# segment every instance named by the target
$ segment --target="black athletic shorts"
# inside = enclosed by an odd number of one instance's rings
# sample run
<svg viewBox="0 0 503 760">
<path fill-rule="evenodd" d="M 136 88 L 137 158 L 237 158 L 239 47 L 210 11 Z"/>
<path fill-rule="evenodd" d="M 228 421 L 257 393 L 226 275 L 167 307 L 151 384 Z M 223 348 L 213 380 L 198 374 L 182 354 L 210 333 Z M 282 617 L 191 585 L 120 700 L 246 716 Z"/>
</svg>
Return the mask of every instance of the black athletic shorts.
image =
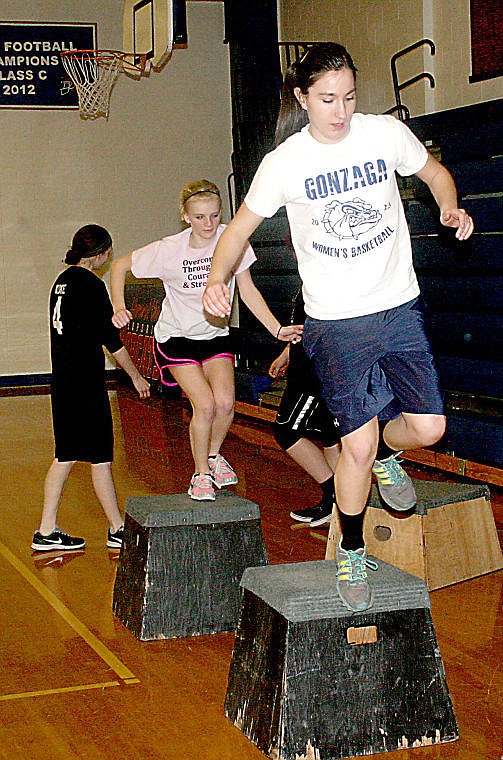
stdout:
<svg viewBox="0 0 503 760">
<path fill-rule="evenodd" d="M 288 448 L 301 438 L 319 441 L 324 447 L 329 448 L 337 444 L 340 440 L 337 422 L 333 418 L 321 396 L 290 390 L 287 385 L 283 395 L 274 425 L 279 436 L 284 440 L 289 440 Z"/>
<path fill-rule="evenodd" d="M 78 391 L 74 388 L 68 388 L 65 383 L 53 382 L 51 392 L 52 417 L 55 442 L 55 457 L 59 462 L 79 461 L 97 464 L 113 461 L 114 442 L 112 417 L 108 393 L 104 387 L 82 389 Z"/>
<path fill-rule="evenodd" d="M 168 386 L 177 386 L 176 382 L 170 371 L 170 367 L 177 367 L 191 365 L 197 365 L 201 366 L 206 362 L 218 358 L 226 358 L 234 362 L 234 354 L 231 337 L 227 335 L 207 340 L 196 340 L 182 337 L 178 338 L 173 338 L 161 343 L 154 339 L 154 357 L 159 370 L 162 384 Z"/>
</svg>

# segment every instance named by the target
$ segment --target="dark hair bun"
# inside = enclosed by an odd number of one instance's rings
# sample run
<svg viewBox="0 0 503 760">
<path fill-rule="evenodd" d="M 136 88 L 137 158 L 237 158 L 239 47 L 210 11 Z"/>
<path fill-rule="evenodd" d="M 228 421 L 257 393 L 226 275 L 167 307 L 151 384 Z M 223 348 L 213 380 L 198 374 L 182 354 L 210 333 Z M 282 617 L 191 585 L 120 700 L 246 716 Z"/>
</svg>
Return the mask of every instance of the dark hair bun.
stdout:
<svg viewBox="0 0 503 760">
<path fill-rule="evenodd" d="M 66 254 L 64 261 L 65 263 L 70 265 L 79 263 L 81 256 L 72 249 L 69 249 Z"/>
<path fill-rule="evenodd" d="M 65 263 L 70 264 L 78 264 L 82 258 L 90 258 L 98 255 L 102 253 L 112 246 L 112 239 L 108 231 L 104 228 L 95 224 L 91 224 L 80 228 L 74 236 L 72 242 L 72 247 L 67 253 L 65 259 Z"/>
</svg>

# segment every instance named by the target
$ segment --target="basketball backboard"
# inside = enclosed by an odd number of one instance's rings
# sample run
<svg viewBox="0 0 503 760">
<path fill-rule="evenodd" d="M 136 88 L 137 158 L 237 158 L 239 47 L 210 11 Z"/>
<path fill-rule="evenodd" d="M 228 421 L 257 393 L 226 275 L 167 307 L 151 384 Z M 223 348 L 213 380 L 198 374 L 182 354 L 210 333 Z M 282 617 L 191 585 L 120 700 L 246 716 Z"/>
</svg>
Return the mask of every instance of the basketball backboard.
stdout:
<svg viewBox="0 0 503 760">
<path fill-rule="evenodd" d="M 145 54 L 147 58 L 147 66 L 151 66 L 155 70 L 161 69 L 170 57 L 174 43 L 187 43 L 185 0 L 125 0 L 124 6 L 123 29 L 123 45 L 125 51 L 137 54 Z"/>
</svg>

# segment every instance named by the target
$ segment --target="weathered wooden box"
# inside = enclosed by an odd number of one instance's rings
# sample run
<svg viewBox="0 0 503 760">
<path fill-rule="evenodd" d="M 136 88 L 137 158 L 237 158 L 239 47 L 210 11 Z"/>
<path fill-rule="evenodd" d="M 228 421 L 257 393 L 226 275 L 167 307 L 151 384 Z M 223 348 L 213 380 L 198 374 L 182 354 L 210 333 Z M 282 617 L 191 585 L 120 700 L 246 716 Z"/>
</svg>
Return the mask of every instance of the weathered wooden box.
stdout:
<svg viewBox="0 0 503 760">
<path fill-rule="evenodd" d="M 373 607 L 365 612 L 351 614 L 340 602 L 336 590 L 336 562 L 320 561 L 246 569 L 242 579 L 243 599 L 230 670 L 225 705 L 225 715 L 268 757 L 284 760 L 332 760 L 452 741 L 458 738 L 458 730 L 431 617 L 428 591 L 424 581 L 383 562 L 371 576 L 375 599 Z"/>
<path fill-rule="evenodd" d="M 369 553 L 425 580 L 430 590 L 436 589 L 503 568 L 503 557 L 495 525 L 488 486 L 482 485 L 458 484 L 418 480 L 414 482 L 418 500 L 414 513 L 402 514 L 390 511 L 382 505 L 376 486 L 372 487 L 364 524 L 364 537 Z M 329 531 L 326 559 L 334 559 L 340 536 L 339 521 L 333 516 Z"/>
<path fill-rule="evenodd" d="M 124 539 L 120 554 L 113 596 L 113 611 L 120 621 L 139 639 L 146 640 L 200 635 L 234 630 L 238 621 L 240 605 L 240 580 L 246 567 L 268 564 L 261 530 L 259 506 L 227 490 L 217 493 L 215 502 L 196 502 L 187 495 L 179 494 L 131 498 L 127 500 Z"/>
</svg>

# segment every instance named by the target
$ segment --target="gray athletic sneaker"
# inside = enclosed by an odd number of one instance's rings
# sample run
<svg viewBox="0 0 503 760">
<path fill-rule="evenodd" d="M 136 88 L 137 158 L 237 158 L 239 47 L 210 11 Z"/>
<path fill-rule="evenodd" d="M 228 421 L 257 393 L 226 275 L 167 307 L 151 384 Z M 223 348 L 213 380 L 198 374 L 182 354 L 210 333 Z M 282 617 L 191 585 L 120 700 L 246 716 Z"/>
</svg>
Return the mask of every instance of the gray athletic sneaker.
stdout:
<svg viewBox="0 0 503 760">
<path fill-rule="evenodd" d="M 381 497 L 388 506 L 397 511 L 407 511 L 413 508 L 416 504 L 417 498 L 412 480 L 401 466 L 398 457 L 401 452 L 382 460 L 375 460 L 372 471 L 376 476 L 378 489 Z"/>
<path fill-rule="evenodd" d="M 364 611 L 373 605 L 373 595 L 371 587 L 368 581 L 366 569 L 368 567 L 373 570 L 378 570 L 377 562 L 367 559 L 367 551 L 366 547 L 356 550 L 344 550 L 341 546 L 341 539 L 336 548 L 336 561 L 338 566 L 337 575 L 337 590 L 340 598 L 345 607 L 352 611 Z"/>
</svg>

